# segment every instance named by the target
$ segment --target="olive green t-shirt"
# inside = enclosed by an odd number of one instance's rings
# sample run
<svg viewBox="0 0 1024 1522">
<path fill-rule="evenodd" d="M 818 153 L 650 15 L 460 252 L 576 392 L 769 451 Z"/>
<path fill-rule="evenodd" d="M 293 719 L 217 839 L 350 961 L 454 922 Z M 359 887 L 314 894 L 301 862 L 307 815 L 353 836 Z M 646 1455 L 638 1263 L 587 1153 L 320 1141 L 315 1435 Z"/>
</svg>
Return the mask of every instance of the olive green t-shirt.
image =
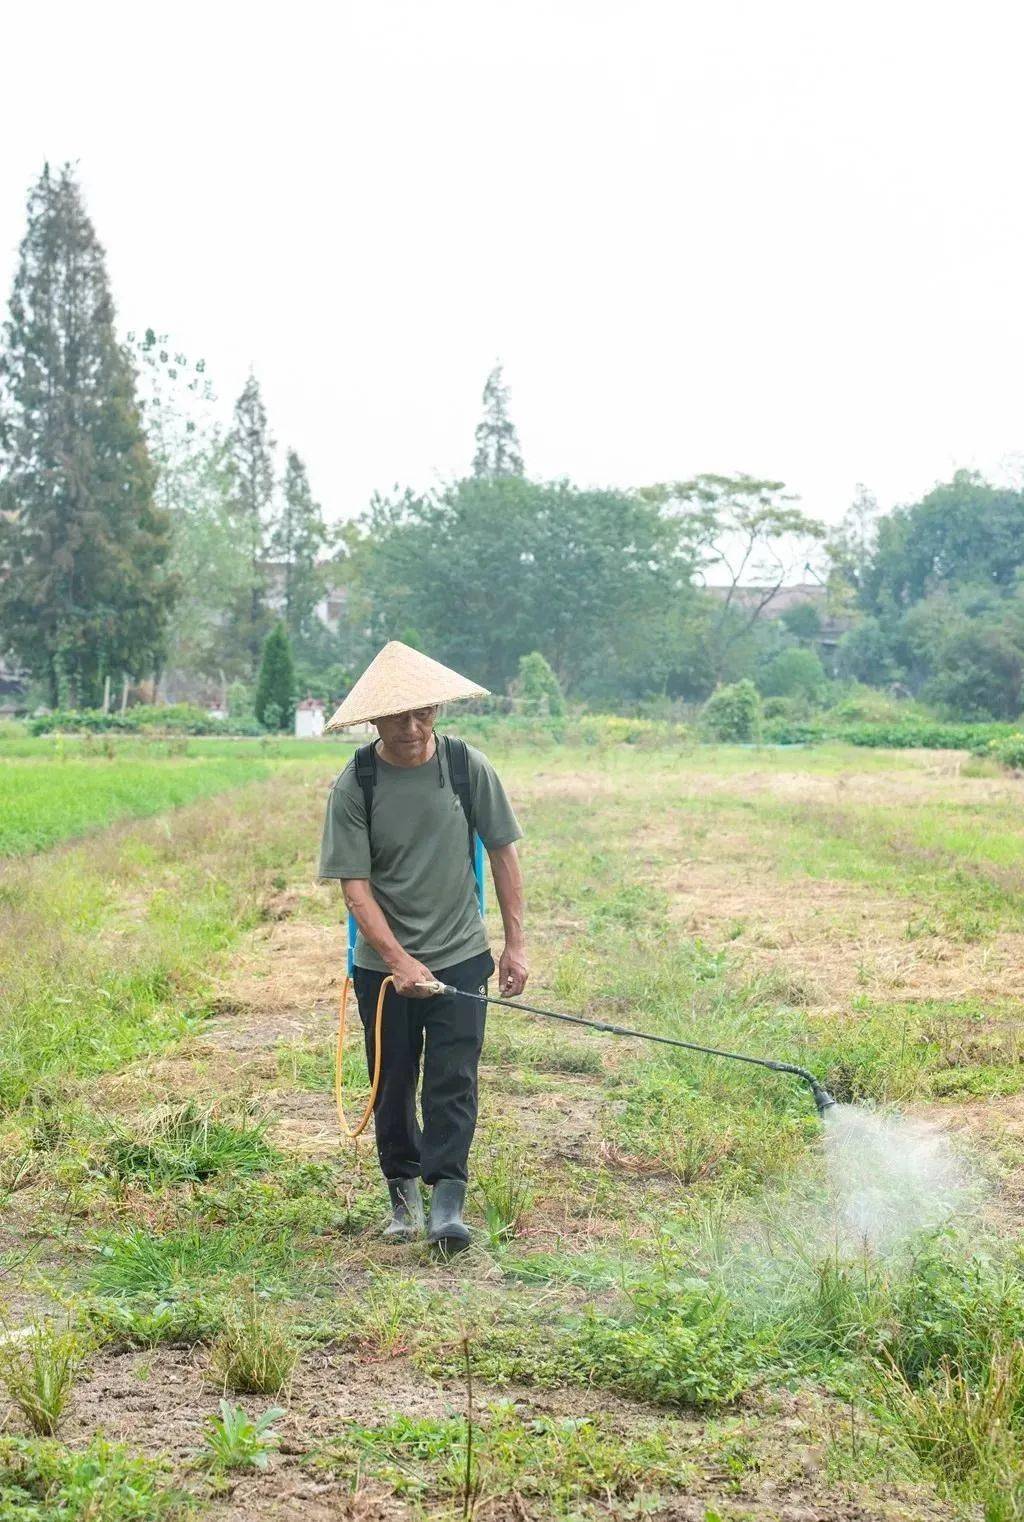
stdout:
<svg viewBox="0 0 1024 1522">
<path fill-rule="evenodd" d="M 449 775 L 442 737 L 437 735 L 437 753 L 417 767 L 396 767 L 376 755 L 377 776 L 372 805 L 372 860 L 362 791 L 356 778 L 353 757 L 332 784 L 326 810 L 318 870 L 319 879 L 369 879 L 374 896 L 403 949 L 433 970 L 450 967 L 488 949 L 486 930 L 478 908 L 474 875 L 469 856 L 467 821 Z M 499 848 L 521 838 L 522 831 L 495 769 L 480 751 L 467 744 L 470 787 L 476 831 L 487 849 Z M 385 963 L 359 932 L 353 958 L 359 967 L 387 971 Z"/>
</svg>

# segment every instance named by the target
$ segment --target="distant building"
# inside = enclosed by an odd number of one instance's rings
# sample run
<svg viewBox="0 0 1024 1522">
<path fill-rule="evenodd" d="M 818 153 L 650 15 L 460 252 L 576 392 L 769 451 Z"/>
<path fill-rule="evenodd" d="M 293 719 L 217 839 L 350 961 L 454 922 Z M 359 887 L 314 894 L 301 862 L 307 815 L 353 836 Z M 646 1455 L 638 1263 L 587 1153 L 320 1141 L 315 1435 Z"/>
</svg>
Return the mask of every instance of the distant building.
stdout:
<svg viewBox="0 0 1024 1522">
<path fill-rule="evenodd" d="M 336 633 L 345 611 L 348 597 L 347 587 L 328 584 L 323 597 L 315 606 L 314 611 L 320 622 L 332 633 Z M 267 606 L 276 614 L 283 616 L 285 609 L 286 579 L 287 568 L 284 562 L 268 559 L 261 562 L 265 580 Z"/>
<path fill-rule="evenodd" d="M 308 697 L 296 705 L 295 716 L 295 737 L 300 738 L 318 738 L 323 732 L 325 721 L 325 704 L 319 699 Z"/>
</svg>

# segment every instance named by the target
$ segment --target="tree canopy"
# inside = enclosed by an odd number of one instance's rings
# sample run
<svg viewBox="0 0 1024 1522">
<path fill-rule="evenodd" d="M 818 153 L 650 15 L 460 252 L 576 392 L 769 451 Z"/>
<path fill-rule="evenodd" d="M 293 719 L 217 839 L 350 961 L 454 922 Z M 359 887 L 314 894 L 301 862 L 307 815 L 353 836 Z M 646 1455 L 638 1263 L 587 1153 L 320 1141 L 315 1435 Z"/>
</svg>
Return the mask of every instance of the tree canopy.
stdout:
<svg viewBox="0 0 1024 1522">
<path fill-rule="evenodd" d="M 179 584 L 168 568 L 171 520 L 155 499 L 155 475 L 136 402 L 135 375 L 127 352 L 117 338 L 103 250 L 87 215 L 70 165 L 53 174 L 47 165 L 29 194 L 27 230 L 21 244 L 0 362 L 0 619 L 5 643 L 46 686 L 52 703 L 99 703 L 106 677 L 146 676 L 159 668 L 164 657 L 166 629 Z"/>
</svg>

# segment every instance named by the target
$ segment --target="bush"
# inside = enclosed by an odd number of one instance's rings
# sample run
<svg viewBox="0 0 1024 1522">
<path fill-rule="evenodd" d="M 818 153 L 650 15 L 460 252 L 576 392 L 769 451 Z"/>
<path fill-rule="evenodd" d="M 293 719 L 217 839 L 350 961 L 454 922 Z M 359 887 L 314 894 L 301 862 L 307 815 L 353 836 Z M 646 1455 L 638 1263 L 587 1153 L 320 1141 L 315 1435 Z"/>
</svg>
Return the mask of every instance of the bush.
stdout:
<svg viewBox="0 0 1024 1522">
<path fill-rule="evenodd" d="M 557 677 L 544 655 L 539 651 L 534 651 L 521 657 L 519 663 L 517 685 L 523 713 L 531 715 L 544 714 L 559 716 L 565 712 L 565 700 Z"/>
<path fill-rule="evenodd" d="M 931 717 L 906 700 L 891 696 L 888 692 L 857 682 L 846 691 L 843 697 L 830 706 L 828 718 L 842 723 L 855 722 L 879 723 L 884 722 L 900 722 L 910 720 L 930 720 Z"/>
<path fill-rule="evenodd" d="M 708 699 L 701 713 L 700 726 L 706 738 L 722 742 L 741 743 L 756 743 L 760 737 L 761 721 L 760 697 L 752 681 L 746 678 L 736 683 L 717 688 Z"/>
<path fill-rule="evenodd" d="M 585 715 L 567 729 L 566 740 L 596 745 L 625 744 L 641 746 L 683 741 L 688 733 L 682 725 L 641 718 L 630 718 L 614 715 Z"/>
<path fill-rule="evenodd" d="M 758 685 L 762 694 L 777 697 L 796 697 L 801 696 L 814 702 L 819 702 L 827 686 L 827 677 L 818 655 L 813 650 L 795 648 L 781 651 L 766 666 L 759 679 Z"/>
<path fill-rule="evenodd" d="M 987 753 L 1001 764 L 1013 770 L 1024 771 L 1024 732 L 1017 730 L 1004 737 L 988 740 Z"/>
<path fill-rule="evenodd" d="M 240 719 L 220 720 L 211 718 L 204 709 L 189 704 L 163 705 L 138 705 L 122 712 L 105 712 L 101 710 L 57 710 L 28 720 L 28 731 L 35 736 L 51 733 L 123 733 L 133 735 L 148 733 L 202 735 L 246 734 L 257 735 L 263 732 L 257 723 Z"/>
</svg>

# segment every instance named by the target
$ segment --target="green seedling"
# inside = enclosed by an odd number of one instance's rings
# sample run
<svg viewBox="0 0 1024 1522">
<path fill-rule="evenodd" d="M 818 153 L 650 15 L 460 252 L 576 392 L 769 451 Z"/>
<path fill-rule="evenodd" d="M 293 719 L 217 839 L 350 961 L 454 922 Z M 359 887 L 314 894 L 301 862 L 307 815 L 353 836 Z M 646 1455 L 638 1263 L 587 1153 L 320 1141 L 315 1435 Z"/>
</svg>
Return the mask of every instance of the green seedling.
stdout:
<svg viewBox="0 0 1024 1522">
<path fill-rule="evenodd" d="M 207 1417 L 205 1425 L 206 1459 L 212 1468 L 230 1470 L 252 1467 L 266 1469 L 270 1455 L 279 1445 L 279 1438 L 272 1424 L 286 1413 L 282 1407 L 271 1407 L 258 1418 L 252 1419 L 242 1407 L 221 1399 L 219 1403 L 220 1415 Z"/>
</svg>

